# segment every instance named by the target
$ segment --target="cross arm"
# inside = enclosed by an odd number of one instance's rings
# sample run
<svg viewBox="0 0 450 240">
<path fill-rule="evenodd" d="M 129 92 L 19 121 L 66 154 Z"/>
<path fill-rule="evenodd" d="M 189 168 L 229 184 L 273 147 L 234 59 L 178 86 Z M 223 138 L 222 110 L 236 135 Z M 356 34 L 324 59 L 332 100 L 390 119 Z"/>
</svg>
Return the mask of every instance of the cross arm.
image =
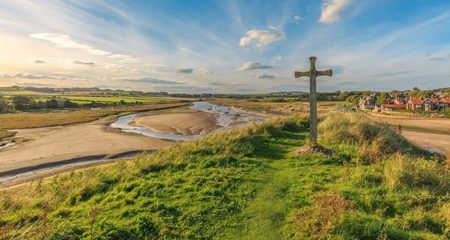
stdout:
<svg viewBox="0 0 450 240">
<path fill-rule="evenodd" d="M 331 77 L 333 74 L 332 70 L 330 69 L 322 71 L 316 71 L 316 76 L 327 76 Z"/>
<path fill-rule="evenodd" d="M 295 71 L 295 78 L 304 77 L 308 77 L 310 76 L 310 72 L 308 71 L 305 72 Z"/>
</svg>

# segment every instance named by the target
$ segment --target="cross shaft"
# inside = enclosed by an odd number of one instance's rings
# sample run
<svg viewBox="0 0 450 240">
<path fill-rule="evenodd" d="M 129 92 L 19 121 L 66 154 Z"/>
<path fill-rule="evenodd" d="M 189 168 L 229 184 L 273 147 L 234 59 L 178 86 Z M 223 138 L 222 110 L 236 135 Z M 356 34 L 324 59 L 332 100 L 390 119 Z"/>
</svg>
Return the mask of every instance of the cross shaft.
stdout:
<svg viewBox="0 0 450 240">
<path fill-rule="evenodd" d="M 304 77 L 310 77 L 310 99 L 309 97 L 310 103 L 310 140 L 311 144 L 317 144 L 317 105 L 316 82 L 316 76 L 327 76 L 332 77 L 332 70 L 330 69 L 322 71 L 318 71 L 315 66 L 317 58 L 313 56 L 309 58 L 310 62 L 310 67 L 309 71 L 302 72 L 298 71 L 295 71 L 295 78 Z"/>
</svg>

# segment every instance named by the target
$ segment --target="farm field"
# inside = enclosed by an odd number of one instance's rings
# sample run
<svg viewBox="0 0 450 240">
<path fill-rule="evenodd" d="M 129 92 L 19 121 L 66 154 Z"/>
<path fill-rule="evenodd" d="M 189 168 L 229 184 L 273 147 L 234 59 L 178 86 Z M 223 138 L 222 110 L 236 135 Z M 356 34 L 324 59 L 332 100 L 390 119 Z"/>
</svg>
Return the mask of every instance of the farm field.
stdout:
<svg viewBox="0 0 450 240">
<path fill-rule="evenodd" d="M 419 150 L 397 135 L 386 125 L 374 122 L 363 116 L 352 114 L 333 114 L 326 117 L 320 125 L 321 143 L 333 150 L 333 155 L 313 154 L 296 154 L 296 150 L 303 145 L 308 134 L 307 120 L 300 116 L 272 120 L 242 129 L 237 129 L 190 142 L 180 143 L 150 155 L 141 155 L 131 160 L 76 171 L 2 190 L 0 201 L 0 231 L 3 238 L 87 239 L 91 238 L 124 239 L 161 238 L 214 239 L 322 239 L 326 237 L 337 239 L 447 239 L 450 233 L 448 187 L 450 175 L 441 169 L 445 163 L 438 157 Z"/>
<path fill-rule="evenodd" d="M 253 111 L 261 113 L 265 113 L 273 116 L 282 115 L 288 115 L 298 113 L 307 113 L 309 108 L 309 103 L 302 101 L 295 101 L 295 100 L 283 102 L 276 102 L 268 100 L 248 100 L 216 98 L 208 101 L 221 105 L 232 106 L 232 107 L 241 108 L 245 109 L 249 111 Z M 345 102 L 341 101 L 318 101 L 318 113 L 324 113 L 336 110 L 336 106 L 342 106 L 346 104 Z"/>
</svg>

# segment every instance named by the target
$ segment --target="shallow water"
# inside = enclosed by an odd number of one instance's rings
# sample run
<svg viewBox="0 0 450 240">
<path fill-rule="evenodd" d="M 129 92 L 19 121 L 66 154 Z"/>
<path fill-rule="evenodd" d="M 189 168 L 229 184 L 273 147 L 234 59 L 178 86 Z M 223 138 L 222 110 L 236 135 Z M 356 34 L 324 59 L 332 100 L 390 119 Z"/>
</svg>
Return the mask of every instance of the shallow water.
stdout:
<svg viewBox="0 0 450 240">
<path fill-rule="evenodd" d="M 190 109 L 198 111 L 212 113 L 216 115 L 217 125 L 224 127 L 228 127 L 232 124 L 236 122 L 242 122 L 257 121 L 265 119 L 260 116 L 242 112 L 237 111 L 224 106 L 221 106 L 201 101 L 203 102 L 194 102 Z M 149 137 L 153 137 L 163 139 L 174 140 L 178 141 L 189 140 L 193 140 L 203 135 L 204 134 L 196 135 L 183 135 L 159 132 L 149 129 L 137 126 L 130 125 L 137 114 L 131 114 L 120 117 L 114 122 L 110 124 L 111 127 L 119 129 L 125 132 L 138 133 Z"/>
</svg>

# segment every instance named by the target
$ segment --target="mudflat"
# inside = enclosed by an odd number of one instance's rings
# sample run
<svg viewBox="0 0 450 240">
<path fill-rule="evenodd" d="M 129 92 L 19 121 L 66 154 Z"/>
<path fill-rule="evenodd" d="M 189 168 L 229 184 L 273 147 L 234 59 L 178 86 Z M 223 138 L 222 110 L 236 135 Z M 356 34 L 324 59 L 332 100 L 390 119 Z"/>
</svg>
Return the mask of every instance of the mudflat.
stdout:
<svg viewBox="0 0 450 240">
<path fill-rule="evenodd" d="M 0 150 L 0 172 L 48 163 L 77 158 L 89 156 L 95 156 L 100 155 L 111 156 L 126 152 L 139 151 L 150 151 L 156 149 L 169 147 L 171 143 L 160 139 L 132 134 L 124 133 L 106 126 L 107 122 L 104 118 L 93 122 L 57 127 L 49 127 L 17 130 L 16 138 L 21 139 L 20 143 L 2 150 Z"/>
<path fill-rule="evenodd" d="M 154 131 L 176 134 L 185 135 L 191 135 L 206 134 L 211 132 L 221 127 L 217 123 L 216 116 L 213 114 L 205 112 L 198 112 L 193 110 L 187 109 L 183 109 L 176 112 L 167 112 L 164 114 L 157 114 L 143 115 L 137 116 L 134 120 L 134 124 L 138 126 L 150 129 Z"/>
</svg>

